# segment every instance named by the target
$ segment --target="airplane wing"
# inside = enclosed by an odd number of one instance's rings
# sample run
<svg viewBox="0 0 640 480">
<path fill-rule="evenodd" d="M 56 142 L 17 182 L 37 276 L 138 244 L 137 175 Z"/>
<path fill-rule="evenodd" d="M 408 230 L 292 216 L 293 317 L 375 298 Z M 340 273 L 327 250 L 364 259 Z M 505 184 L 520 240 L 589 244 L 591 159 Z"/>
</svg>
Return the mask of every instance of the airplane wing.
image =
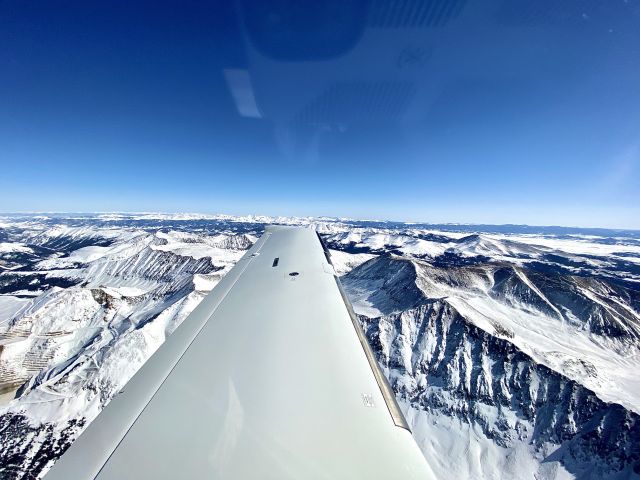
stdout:
<svg viewBox="0 0 640 480">
<path fill-rule="evenodd" d="M 201 479 L 428 479 L 435 478 L 413 439 L 389 387 L 379 368 L 316 232 L 306 228 L 270 227 L 264 234 L 77 439 L 46 476 L 46 480 Z"/>
</svg>

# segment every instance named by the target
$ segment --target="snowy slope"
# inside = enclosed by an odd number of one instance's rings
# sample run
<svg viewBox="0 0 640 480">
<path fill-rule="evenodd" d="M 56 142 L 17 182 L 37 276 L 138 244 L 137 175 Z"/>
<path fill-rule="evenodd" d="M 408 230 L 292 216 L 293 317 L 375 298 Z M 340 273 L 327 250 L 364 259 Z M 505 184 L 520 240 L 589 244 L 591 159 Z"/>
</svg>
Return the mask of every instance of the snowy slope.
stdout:
<svg viewBox="0 0 640 480">
<path fill-rule="evenodd" d="M 455 478 L 627 478 L 638 474 L 640 454 L 640 386 L 637 374 L 640 360 L 640 320 L 637 309 L 637 290 L 603 280 L 529 271 L 516 264 L 507 267 L 503 261 L 469 265 L 452 264 L 446 267 L 419 259 L 383 254 L 358 266 L 341 278 L 345 287 L 399 399 L 401 399 L 417 439 L 435 471 L 445 478 L 453 471 Z"/>
<path fill-rule="evenodd" d="M 250 233 L 221 232 L 215 235 L 191 234 L 175 231 L 61 226 L 50 230 L 30 223 L 21 234 L 27 245 L 46 245 L 49 250 L 40 258 L 22 257 L 23 265 L 0 279 L 0 286 L 15 293 L 1 297 L 0 350 L 0 401 L 5 404 L 0 422 L 3 450 L 0 478 L 19 478 L 23 472 L 45 472 L 50 463 L 121 388 L 257 238 Z M 13 470 L 18 461 L 20 475 Z"/>
<path fill-rule="evenodd" d="M 487 227 L 477 231 L 467 225 L 427 225 L 342 219 L 147 213 L 120 214 L 9 216 L 0 221 L 0 479 L 41 477 L 62 452 L 260 235 L 267 222 L 315 227 L 330 248 L 334 268 L 339 275 L 429 463 L 444 478 L 558 479 L 563 478 L 637 478 L 640 471 L 639 433 L 640 383 L 635 373 L 640 362 L 640 234 L 543 228 L 532 234 L 532 227 Z"/>
</svg>

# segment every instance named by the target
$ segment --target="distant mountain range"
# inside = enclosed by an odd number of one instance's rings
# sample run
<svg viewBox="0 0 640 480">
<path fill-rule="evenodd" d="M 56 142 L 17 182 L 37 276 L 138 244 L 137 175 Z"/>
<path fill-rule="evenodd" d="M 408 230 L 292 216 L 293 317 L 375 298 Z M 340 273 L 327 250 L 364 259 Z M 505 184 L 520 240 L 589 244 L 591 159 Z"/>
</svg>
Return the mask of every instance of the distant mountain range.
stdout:
<svg viewBox="0 0 640 480">
<path fill-rule="evenodd" d="M 266 224 L 279 223 L 315 227 L 329 248 L 333 264 L 429 463 L 442 478 L 533 479 L 596 478 L 622 479 L 640 477 L 640 234 L 636 231 L 551 227 L 411 224 L 326 218 L 241 217 L 186 214 L 49 214 L 0 216 L 0 478 L 41 478 L 55 460 L 261 234 Z"/>
</svg>

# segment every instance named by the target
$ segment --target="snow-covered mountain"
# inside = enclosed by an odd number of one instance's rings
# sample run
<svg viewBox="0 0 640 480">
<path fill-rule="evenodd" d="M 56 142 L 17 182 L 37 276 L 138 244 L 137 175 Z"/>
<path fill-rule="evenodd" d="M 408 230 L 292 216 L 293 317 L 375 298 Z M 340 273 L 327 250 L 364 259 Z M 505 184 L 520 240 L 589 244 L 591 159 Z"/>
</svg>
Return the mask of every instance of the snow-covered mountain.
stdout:
<svg viewBox="0 0 640 480">
<path fill-rule="evenodd" d="M 615 322 L 622 317 L 603 315 L 596 299 L 589 305 L 580 291 L 571 299 L 559 294 L 554 303 L 536 291 L 535 282 L 542 283 L 546 278 L 522 281 L 522 271 L 486 266 L 443 268 L 417 261 L 380 256 L 353 269 L 342 281 L 354 302 L 370 341 L 400 400 L 406 407 L 414 432 L 432 466 L 443 478 L 455 471 L 455 478 L 566 478 L 604 478 L 630 474 L 640 452 L 640 425 L 638 421 L 637 364 L 639 322 L 636 316 L 627 318 L 628 329 L 602 333 L 601 324 L 592 322 L 593 318 Z M 584 324 L 567 326 L 559 313 L 564 302 L 585 313 Z"/>
<path fill-rule="evenodd" d="M 40 478 L 63 451 L 259 236 L 267 223 L 306 225 L 317 229 L 330 248 L 332 261 L 413 429 L 414 435 L 432 467 L 444 478 L 634 478 L 640 476 L 640 376 L 640 232 L 513 226 L 429 225 L 319 218 L 242 217 L 188 214 L 11 215 L 0 218 L 0 478 Z"/>
</svg>

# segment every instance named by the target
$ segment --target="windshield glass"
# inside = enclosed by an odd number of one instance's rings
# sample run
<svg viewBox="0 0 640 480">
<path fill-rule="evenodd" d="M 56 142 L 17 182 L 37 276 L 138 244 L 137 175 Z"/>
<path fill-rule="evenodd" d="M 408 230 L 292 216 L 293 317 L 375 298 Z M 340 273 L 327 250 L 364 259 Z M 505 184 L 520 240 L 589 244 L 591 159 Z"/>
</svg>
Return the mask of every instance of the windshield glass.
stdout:
<svg viewBox="0 0 640 480">
<path fill-rule="evenodd" d="M 638 228 L 640 89 L 640 6 L 636 0 L 582 1 L 348 0 L 317 2 L 243 0 L 239 2 L 187 3 L 72 2 L 32 3 L 3 2 L 0 20 L 0 140 L 5 184 L 3 201 L 5 211 L 40 210 L 43 196 L 52 210 L 222 211 L 235 214 L 332 215 L 409 221 L 548 224 Z M 100 175 L 100 185 L 93 185 L 91 200 L 74 179 L 90 181 Z M 19 193 L 34 186 L 38 188 L 26 198 Z M 64 198 L 54 195 L 65 187 Z"/>
</svg>

